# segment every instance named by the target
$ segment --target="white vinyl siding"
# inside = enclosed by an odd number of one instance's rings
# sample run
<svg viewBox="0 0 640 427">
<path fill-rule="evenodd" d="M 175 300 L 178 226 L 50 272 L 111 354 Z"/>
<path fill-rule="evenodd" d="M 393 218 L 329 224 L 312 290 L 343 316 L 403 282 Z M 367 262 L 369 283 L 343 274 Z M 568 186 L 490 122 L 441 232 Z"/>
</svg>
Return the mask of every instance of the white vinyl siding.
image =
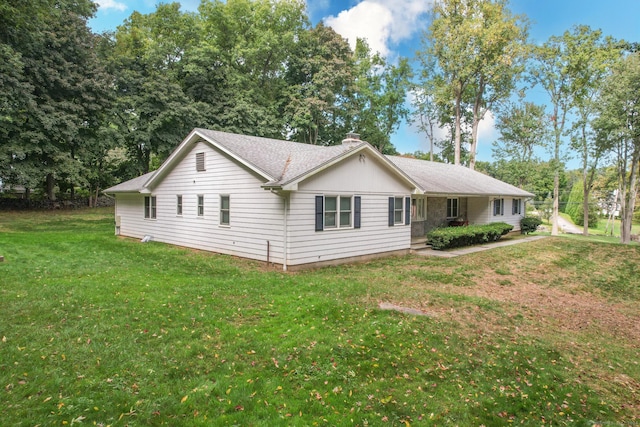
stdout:
<svg viewBox="0 0 640 427">
<path fill-rule="evenodd" d="M 361 228 L 346 228 L 339 232 L 316 232 L 314 226 L 315 218 L 315 194 L 296 192 L 291 195 L 290 210 L 288 220 L 289 265 L 298 265 L 332 260 L 408 249 L 411 241 L 411 227 L 388 227 L 388 195 L 368 194 L 361 196 Z"/>
<path fill-rule="evenodd" d="M 523 215 L 519 214 L 511 214 L 509 210 L 503 215 L 498 217 L 494 215 L 495 204 L 493 198 L 485 197 L 469 197 L 467 203 L 467 207 L 468 219 L 470 224 L 487 224 L 493 222 L 504 222 L 514 226 L 513 232 L 520 230 L 520 221 Z M 505 197 L 504 202 L 508 207 L 510 199 Z"/>
<path fill-rule="evenodd" d="M 410 249 L 411 235 L 411 227 L 403 226 L 389 227 L 389 197 L 409 197 L 411 190 L 369 156 L 363 161 L 356 155 L 335 166 L 327 173 L 322 173 L 300 184 L 298 191 L 291 194 L 288 224 L 289 265 L 293 266 L 367 255 L 405 250 Z M 328 231 L 315 232 L 315 211 L 316 197 L 319 194 L 351 197 L 351 209 L 352 227 L 335 232 Z M 360 199 L 358 215 L 356 215 L 356 197 Z M 355 217 L 359 217 L 359 223 L 355 223 Z"/>
<path fill-rule="evenodd" d="M 158 195 L 158 220 L 146 222 L 140 213 L 143 200 L 142 194 L 117 194 L 117 214 L 121 217 L 121 235 L 139 238 L 149 234 L 156 241 L 215 252 L 265 261 L 269 251 L 269 262 L 283 264 L 283 214 L 284 204 L 282 198 L 261 188 L 263 181 L 201 141 L 167 175 L 153 191 Z M 233 227 L 219 227 L 219 216 L 210 213 L 220 211 L 220 195 L 229 195 L 233 203 Z M 207 172 L 196 172 L 196 152 L 206 152 Z M 183 196 L 183 217 L 176 217 L 176 193 Z M 204 217 L 197 217 L 197 195 L 204 195 Z"/>
</svg>

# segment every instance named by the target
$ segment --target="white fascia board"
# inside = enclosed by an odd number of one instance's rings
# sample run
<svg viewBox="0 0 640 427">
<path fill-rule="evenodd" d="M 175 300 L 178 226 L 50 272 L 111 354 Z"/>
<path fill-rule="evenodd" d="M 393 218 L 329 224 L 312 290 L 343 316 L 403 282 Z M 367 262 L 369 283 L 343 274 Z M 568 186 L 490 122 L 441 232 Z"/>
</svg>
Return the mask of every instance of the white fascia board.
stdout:
<svg viewBox="0 0 640 427">
<path fill-rule="evenodd" d="M 164 175 L 164 172 L 168 170 L 172 167 L 175 160 L 184 150 L 186 146 L 193 142 L 197 140 L 197 137 L 201 137 L 195 128 L 189 134 L 168 157 L 156 171 L 156 172 L 144 185 L 145 188 L 153 186 L 153 185 L 157 178 Z"/>
</svg>

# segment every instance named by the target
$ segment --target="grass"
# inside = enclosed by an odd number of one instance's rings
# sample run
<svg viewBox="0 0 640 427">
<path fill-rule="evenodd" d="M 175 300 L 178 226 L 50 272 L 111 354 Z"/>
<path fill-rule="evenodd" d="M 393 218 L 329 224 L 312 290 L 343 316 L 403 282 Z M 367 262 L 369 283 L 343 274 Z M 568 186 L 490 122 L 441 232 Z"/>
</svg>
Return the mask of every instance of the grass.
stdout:
<svg viewBox="0 0 640 427">
<path fill-rule="evenodd" d="M 105 426 L 188 425 L 299 426 L 332 425 L 628 425 L 640 422 L 640 341 L 635 333 L 640 305 L 638 278 L 640 247 L 551 238 L 450 259 L 409 256 L 289 274 L 250 261 L 168 246 L 113 237 L 113 212 L 101 209 L 60 213 L 0 213 L 0 298 L 0 417 L 2 424 L 19 426 L 79 424 Z M 418 316 L 377 309 L 381 300 L 422 310 L 428 315 Z"/>
</svg>

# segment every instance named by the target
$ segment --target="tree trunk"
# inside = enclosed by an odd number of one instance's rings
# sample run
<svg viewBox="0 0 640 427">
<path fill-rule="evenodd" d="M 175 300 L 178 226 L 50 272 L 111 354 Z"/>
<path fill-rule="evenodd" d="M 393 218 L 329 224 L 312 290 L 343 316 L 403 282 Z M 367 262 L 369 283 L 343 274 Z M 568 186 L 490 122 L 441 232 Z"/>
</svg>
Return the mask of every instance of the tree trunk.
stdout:
<svg viewBox="0 0 640 427">
<path fill-rule="evenodd" d="M 476 154 L 478 142 L 478 135 L 479 123 L 482 119 L 483 114 L 481 114 L 482 102 L 482 98 L 485 88 L 484 78 L 481 75 L 477 91 L 477 95 L 474 101 L 473 110 L 472 138 L 471 140 L 470 153 L 469 168 L 474 171 L 475 167 L 476 159 Z"/>
<path fill-rule="evenodd" d="M 554 174 L 554 188 L 552 222 L 552 229 L 551 236 L 558 236 L 558 226 L 559 204 L 559 173 L 558 166 L 556 166 Z"/>
<path fill-rule="evenodd" d="M 48 173 L 46 177 L 46 190 L 47 196 L 49 200 L 54 201 L 56 200 L 55 189 L 55 181 L 54 177 L 52 173 Z"/>
<path fill-rule="evenodd" d="M 589 231 L 588 233 L 589 219 L 589 194 L 590 196 L 589 186 L 587 180 L 587 172 L 586 167 L 583 171 L 583 235 L 588 237 Z"/>
<path fill-rule="evenodd" d="M 626 199 L 624 204 L 625 208 L 622 215 L 621 234 L 621 242 L 628 245 L 631 241 L 631 235 L 633 216 L 637 194 L 637 180 L 638 168 L 640 160 L 640 148 L 639 144 L 635 144 L 634 150 L 631 161 L 631 167 L 628 184 L 628 191 L 626 195 L 622 195 L 624 199 Z"/>
<path fill-rule="evenodd" d="M 474 116 L 472 128 L 472 138 L 470 147 L 470 151 L 469 168 L 473 171 L 475 168 L 476 157 L 477 143 L 477 137 L 479 125 L 479 120 L 475 116 L 475 111 Z"/>
<path fill-rule="evenodd" d="M 461 107 L 462 89 L 458 92 L 455 103 L 455 129 L 454 152 L 454 165 L 460 165 L 461 161 Z"/>
</svg>

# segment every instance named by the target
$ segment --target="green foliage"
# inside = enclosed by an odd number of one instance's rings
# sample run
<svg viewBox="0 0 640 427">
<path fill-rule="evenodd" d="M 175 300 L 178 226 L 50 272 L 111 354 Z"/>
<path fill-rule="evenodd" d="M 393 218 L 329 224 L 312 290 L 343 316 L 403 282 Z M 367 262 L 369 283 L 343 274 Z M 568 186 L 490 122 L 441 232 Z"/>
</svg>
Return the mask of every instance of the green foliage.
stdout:
<svg viewBox="0 0 640 427">
<path fill-rule="evenodd" d="M 522 17 L 512 15 L 505 1 L 471 0 L 448 0 L 434 4 L 434 17 L 423 41 L 426 49 L 418 57 L 429 55 L 433 59 L 420 59 L 425 64 L 429 64 L 426 93 L 431 96 L 442 109 L 454 107 L 452 113 L 454 150 L 454 164 L 461 164 L 462 133 L 464 110 L 472 110 L 471 120 L 466 123 L 471 129 L 470 167 L 474 169 L 478 124 L 493 105 L 509 97 L 519 76 L 524 70 L 526 51 L 527 24 Z"/>
<path fill-rule="evenodd" d="M 523 217 L 520 222 L 521 228 L 521 234 L 527 234 L 537 231 L 538 226 L 542 224 L 542 220 L 537 217 L 530 216 L 526 217 Z"/>
<path fill-rule="evenodd" d="M 467 246 L 489 242 L 496 241 L 502 236 L 508 233 L 513 229 L 512 225 L 500 222 L 482 225 L 473 225 L 462 227 L 450 227 L 440 228 L 433 230 L 427 234 L 427 242 L 436 250 Z"/>
<path fill-rule="evenodd" d="M 49 197 L 53 199 L 55 184 L 62 181 L 69 185 L 85 183 L 86 168 L 81 157 L 87 145 L 92 143 L 102 123 L 110 98 L 108 90 L 109 80 L 95 52 L 98 39 L 87 27 L 87 19 L 93 15 L 96 5 L 89 0 L 71 1 L 56 1 L 42 0 L 33 5 L 19 1 L 15 6 L 1 6 L 0 11 L 2 25 L 0 31 L 0 81 L 2 89 L 0 97 L 0 139 L 0 176 L 5 182 L 30 188 L 44 187 Z"/>
<path fill-rule="evenodd" d="M 595 124 L 599 140 L 617 154 L 616 163 L 621 192 L 622 219 L 621 242 L 630 243 L 631 231 L 636 200 L 638 181 L 638 165 L 640 161 L 640 104 L 638 97 L 640 90 L 640 53 L 634 52 L 620 59 L 613 68 L 611 74 L 604 82 L 598 103 L 598 111 L 600 116 Z"/>
<path fill-rule="evenodd" d="M 573 185 L 565 207 L 564 212 L 570 216 L 573 222 L 577 225 L 584 225 L 584 193 L 582 180 L 578 180 Z M 588 228 L 598 228 L 598 218 L 597 205 L 591 201 L 588 205 Z"/>
</svg>

